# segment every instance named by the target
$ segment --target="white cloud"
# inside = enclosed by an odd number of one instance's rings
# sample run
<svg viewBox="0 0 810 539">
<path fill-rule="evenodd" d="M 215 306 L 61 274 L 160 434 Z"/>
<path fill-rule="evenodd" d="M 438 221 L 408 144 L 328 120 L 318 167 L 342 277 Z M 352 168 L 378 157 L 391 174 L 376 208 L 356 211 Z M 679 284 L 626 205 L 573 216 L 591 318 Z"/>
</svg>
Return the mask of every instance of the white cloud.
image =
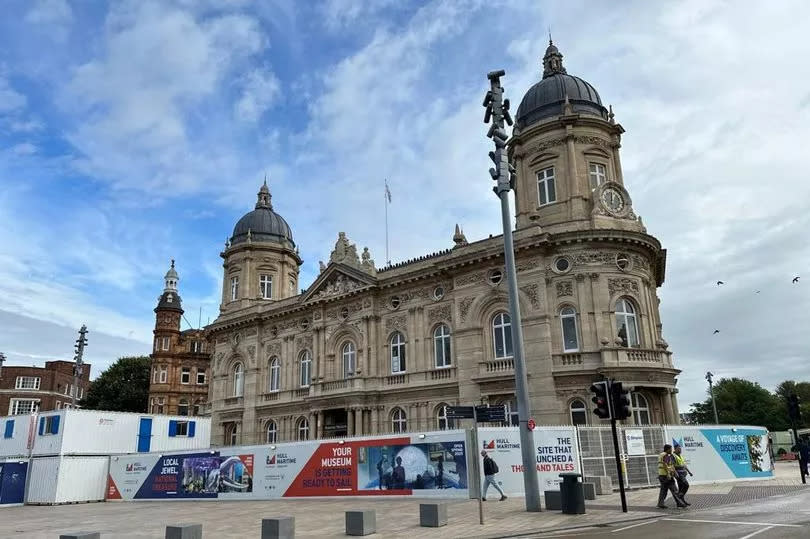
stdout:
<svg viewBox="0 0 810 539">
<path fill-rule="evenodd" d="M 69 23 L 73 20 L 73 12 L 67 0 L 37 0 L 25 16 L 26 21 L 33 24 L 54 25 L 63 25 Z"/>
<path fill-rule="evenodd" d="M 12 153 L 19 155 L 31 155 L 36 153 L 38 149 L 35 145 L 29 142 L 26 142 L 14 145 L 11 149 Z"/>
<path fill-rule="evenodd" d="M 234 106 L 236 117 L 242 121 L 257 122 L 268 109 L 274 104 L 280 93 L 281 89 L 279 81 L 272 71 L 266 68 L 258 68 L 252 70 L 243 76 L 241 80 L 241 96 Z"/>
<path fill-rule="evenodd" d="M 27 103 L 27 99 L 24 95 L 14 90 L 10 85 L 8 80 L 7 80 L 0 71 L 0 114 L 6 114 L 19 111 L 25 108 Z"/>
</svg>

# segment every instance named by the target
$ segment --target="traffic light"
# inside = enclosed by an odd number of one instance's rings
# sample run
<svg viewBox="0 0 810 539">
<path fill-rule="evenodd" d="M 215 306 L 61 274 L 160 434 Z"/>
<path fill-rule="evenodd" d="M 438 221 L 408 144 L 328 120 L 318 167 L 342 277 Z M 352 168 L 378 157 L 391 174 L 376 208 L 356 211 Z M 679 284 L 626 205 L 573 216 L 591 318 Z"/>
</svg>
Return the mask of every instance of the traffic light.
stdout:
<svg viewBox="0 0 810 539">
<path fill-rule="evenodd" d="M 592 397 L 592 401 L 597 407 L 592 411 L 598 417 L 602 419 L 611 419 L 610 409 L 608 383 L 607 381 L 593 383 L 589 390 L 594 393 L 595 397 Z"/>
<path fill-rule="evenodd" d="M 800 409 L 798 396 L 795 394 L 791 394 L 788 399 L 788 410 L 790 419 L 795 422 L 799 422 L 801 419 L 801 413 Z"/>
<path fill-rule="evenodd" d="M 620 420 L 626 419 L 631 416 L 631 403 L 629 395 L 629 391 L 624 389 L 622 382 L 617 382 L 613 381 L 610 386 L 611 400 L 614 417 L 615 419 Z"/>
</svg>

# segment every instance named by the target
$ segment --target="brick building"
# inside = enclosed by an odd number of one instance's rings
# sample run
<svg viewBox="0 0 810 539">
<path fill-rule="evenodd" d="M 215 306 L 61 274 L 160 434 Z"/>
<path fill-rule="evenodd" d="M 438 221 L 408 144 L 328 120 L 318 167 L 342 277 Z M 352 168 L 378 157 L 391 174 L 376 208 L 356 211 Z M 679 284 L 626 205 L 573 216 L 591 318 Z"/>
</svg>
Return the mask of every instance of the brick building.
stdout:
<svg viewBox="0 0 810 539">
<path fill-rule="evenodd" d="M 74 363 L 70 361 L 46 361 L 45 367 L 5 366 L 0 373 L 0 415 L 8 415 L 27 414 L 34 410 L 49 411 L 72 407 L 72 395 L 78 400 L 84 397 L 89 387 L 91 365 L 86 363 L 77 389 L 74 385 L 73 371 Z"/>
<path fill-rule="evenodd" d="M 165 277 L 165 287 L 155 308 L 156 318 L 153 349 L 151 356 L 151 376 L 149 394 L 149 413 L 177 415 L 198 415 L 202 412 L 208 396 L 208 369 L 210 360 L 203 331 L 196 329 L 180 330 L 183 311 L 177 288 L 179 278 L 172 260 L 171 267 Z"/>
</svg>

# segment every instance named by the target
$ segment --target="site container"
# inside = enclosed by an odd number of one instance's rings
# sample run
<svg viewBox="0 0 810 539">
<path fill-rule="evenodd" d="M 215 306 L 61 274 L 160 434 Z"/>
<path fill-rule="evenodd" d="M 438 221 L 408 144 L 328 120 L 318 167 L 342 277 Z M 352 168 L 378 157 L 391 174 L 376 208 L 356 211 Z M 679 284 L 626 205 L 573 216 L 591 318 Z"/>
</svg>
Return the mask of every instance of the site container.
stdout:
<svg viewBox="0 0 810 539">
<path fill-rule="evenodd" d="M 30 451 L 31 456 L 86 455 L 105 455 L 157 451 L 182 451 L 208 448 L 210 444 L 210 418 L 143 414 L 70 409 L 43 413 L 33 416 L 16 416 L 0 418 L 0 457 L 28 456 Z"/>
<path fill-rule="evenodd" d="M 104 501 L 106 481 L 109 465 L 109 457 L 99 456 L 57 456 L 33 458 L 29 464 L 29 474 L 26 504 L 45 505 L 100 501 Z"/>
</svg>

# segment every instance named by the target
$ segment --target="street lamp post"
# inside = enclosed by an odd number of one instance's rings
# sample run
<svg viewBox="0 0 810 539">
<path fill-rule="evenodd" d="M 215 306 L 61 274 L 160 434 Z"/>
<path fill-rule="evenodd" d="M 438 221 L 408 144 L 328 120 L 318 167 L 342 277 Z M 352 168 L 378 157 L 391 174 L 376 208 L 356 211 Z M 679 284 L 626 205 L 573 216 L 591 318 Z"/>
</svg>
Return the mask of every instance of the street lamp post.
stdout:
<svg viewBox="0 0 810 539">
<path fill-rule="evenodd" d="M 76 339 L 74 361 L 75 359 L 73 382 L 73 388 L 71 393 L 72 401 L 72 407 L 77 408 L 77 399 L 79 387 L 79 383 L 83 372 L 83 355 L 84 349 L 88 342 L 86 335 L 88 332 L 86 325 L 83 324 L 79 331 L 79 339 Z"/>
<path fill-rule="evenodd" d="M 709 384 L 710 394 L 713 409 L 715 424 L 719 424 L 718 412 L 717 411 L 716 404 L 713 392 L 713 376 L 714 376 L 712 372 L 707 372 L 705 377 Z"/>
<path fill-rule="evenodd" d="M 496 166 L 488 171 L 497 184 L 493 189 L 501 203 L 504 245 L 505 271 L 507 278 L 515 376 L 516 397 L 518 412 L 526 511 L 531 512 L 541 511 L 539 489 L 536 468 L 533 431 L 529 427 L 530 405 L 529 401 L 527 375 L 523 352 L 523 341 L 512 233 L 510 203 L 507 195 L 514 185 L 514 169 L 508 162 L 506 143 L 508 136 L 504 129 L 504 123 L 511 125 L 512 121 L 509 111 L 509 100 L 503 100 L 504 89 L 500 85 L 500 77 L 506 74 L 504 70 L 489 72 L 487 76 L 491 86 L 484 99 L 483 105 L 486 109 L 484 123 L 491 123 L 487 136 L 493 140 L 495 151 L 488 153 Z"/>
</svg>

